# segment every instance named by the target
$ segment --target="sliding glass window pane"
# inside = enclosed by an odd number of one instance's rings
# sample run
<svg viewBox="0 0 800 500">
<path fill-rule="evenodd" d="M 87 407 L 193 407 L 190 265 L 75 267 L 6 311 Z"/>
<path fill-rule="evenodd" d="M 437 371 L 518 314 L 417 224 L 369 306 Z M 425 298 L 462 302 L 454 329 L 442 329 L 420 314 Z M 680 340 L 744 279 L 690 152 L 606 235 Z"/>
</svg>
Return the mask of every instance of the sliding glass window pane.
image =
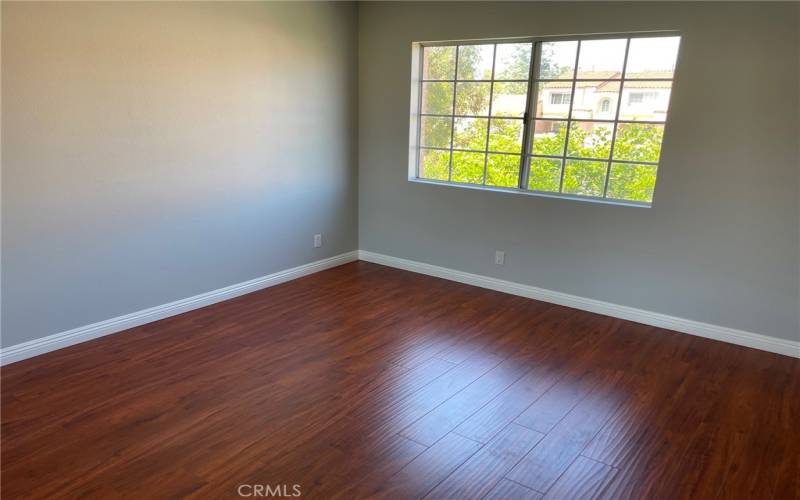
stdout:
<svg viewBox="0 0 800 500">
<path fill-rule="evenodd" d="M 534 190 L 550 192 L 558 192 L 560 186 L 562 163 L 562 159 L 538 158 L 534 157 L 530 159 L 529 184 L 529 189 Z"/>
<path fill-rule="evenodd" d="M 486 155 L 485 153 L 464 152 L 453 151 L 452 181 L 457 182 L 476 184 L 483 184 L 483 178 L 484 166 Z"/>
<path fill-rule="evenodd" d="M 541 82 L 537 84 L 536 118 L 567 118 L 570 110 L 570 104 L 572 97 L 572 82 L 566 81 L 562 82 Z"/>
<path fill-rule="evenodd" d="M 419 177 L 424 179 L 439 180 L 447 181 L 449 176 L 448 174 L 449 170 L 450 155 L 449 151 L 432 150 L 422 148 L 420 152 Z"/>
<path fill-rule="evenodd" d="M 619 120 L 656 121 L 662 122 L 666 120 L 672 84 L 672 81 L 657 81 L 631 80 L 624 83 Z"/>
<path fill-rule="evenodd" d="M 541 120 L 536 120 L 533 125 L 534 129 L 532 144 L 532 154 L 556 156 L 563 156 L 566 139 L 567 121 Z"/>
<path fill-rule="evenodd" d="M 631 39 L 625 77 L 629 79 L 668 78 L 673 78 L 677 55 L 681 37 L 659 37 L 657 38 L 635 38 Z"/>
<path fill-rule="evenodd" d="M 541 44 L 541 52 L 540 61 L 537 73 L 537 78 L 542 79 L 572 79 L 574 76 L 574 68 L 576 59 L 577 41 L 564 41 L 562 42 L 545 42 Z"/>
<path fill-rule="evenodd" d="M 488 116 L 491 87 L 491 83 L 464 83 L 458 82 L 456 89 L 456 115 Z"/>
<path fill-rule="evenodd" d="M 572 122 L 570 126 L 569 137 L 569 143 L 567 149 L 567 156 L 583 158 L 602 159 L 609 159 L 613 127 L 613 123 L 597 122 Z"/>
<path fill-rule="evenodd" d="M 524 82 L 495 82 L 493 87 L 492 106 L 491 112 L 493 116 L 506 116 L 523 117 L 526 109 L 527 99 L 528 84 Z"/>
<path fill-rule="evenodd" d="M 648 203 L 652 198 L 680 39 L 676 36 L 636 36 L 629 38 L 583 38 L 572 40 L 539 40 L 424 47 L 422 67 L 419 167 L 420 178 L 447 179 L 453 182 L 502 187 Z M 519 186 L 521 155 L 527 155 L 527 185 Z M 529 112 L 530 121 L 522 120 Z"/>
<path fill-rule="evenodd" d="M 422 83 L 422 112 L 428 114 L 442 114 L 451 115 L 453 110 L 453 83 L 440 83 Z"/>
<path fill-rule="evenodd" d="M 614 147 L 613 159 L 632 161 L 657 162 L 659 161 L 664 129 L 664 125 L 658 124 L 634 123 L 622 123 L 617 125 Z"/>
<path fill-rule="evenodd" d="M 627 39 L 603 39 L 599 40 L 585 40 L 581 42 L 577 76 L 578 79 L 600 79 L 621 78 L 625 56 L 625 52 Z"/>
<path fill-rule="evenodd" d="M 511 44 L 498 44 L 497 47 L 494 79 L 503 80 L 527 80 L 529 76 L 531 53 L 532 43 Z"/>
<path fill-rule="evenodd" d="M 484 151 L 486 147 L 486 139 L 488 119 L 482 118 L 455 118 L 453 147 L 457 149 L 467 149 L 471 150 Z"/>
<path fill-rule="evenodd" d="M 439 46 L 435 47 L 425 47 L 423 50 L 423 79 L 428 80 L 453 80 L 455 76 L 455 61 L 456 47 L 452 46 Z"/>
<path fill-rule="evenodd" d="M 450 148 L 452 122 L 452 118 L 446 117 L 428 117 L 426 116 L 422 118 L 422 125 L 420 141 L 423 147 L 427 147 Z"/>
<path fill-rule="evenodd" d="M 488 155 L 486 184 L 499 187 L 517 187 L 519 182 L 520 155 L 514 155 L 490 154 Z"/>
<path fill-rule="evenodd" d="M 648 203 L 652 202 L 654 188 L 656 180 L 657 166 L 653 165 L 642 165 L 632 164 L 612 163 L 609 176 L 607 197 L 622 200 L 644 202 Z"/>
<path fill-rule="evenodd" d="M 523 125 L 523 121 L 519 119 L 491 119 L 490 128 L 488 151 L 514 153 L 520 153 L 522 148 Z"/>
<path fill-rule="evenodd" d="M 599 197 L 603 195 L 607 166 L 606 162 L 575 160 L 567 160 L 564 175 L 562 192 L 570 194 Z"/>
<path fill-rule="evenodd" d="M 459 47 L 458 57 L 457 80 L 488 80 L 492 78 L 492 71 L 494 44 L 488 44 L 486 45 L 464 45 Z"/>
<path fill-rule="evenodd" d="M 580 81 L 576 83 L 575 92 L 573 98 L 571 117 L 577 119 L 607 119 L 611 120 L 615 119 L 620 89 L 620 82 L 614 81 Z"/>
</svg>

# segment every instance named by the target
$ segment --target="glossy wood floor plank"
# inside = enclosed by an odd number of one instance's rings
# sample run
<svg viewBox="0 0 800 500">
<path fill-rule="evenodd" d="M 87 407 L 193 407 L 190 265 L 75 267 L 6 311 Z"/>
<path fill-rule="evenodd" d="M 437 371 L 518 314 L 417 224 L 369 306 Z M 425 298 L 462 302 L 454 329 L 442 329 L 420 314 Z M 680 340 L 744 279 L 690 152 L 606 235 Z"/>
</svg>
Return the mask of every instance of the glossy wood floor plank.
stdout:
<svg viewBox="0 0 800 500">
<path fill-rule="evenodd" d="M 490 492 L 504 477 L 518 461 L 542 439 L 542 434 L 512 423 L 505 428 L 494 438 L 457 469 L 428 494 L 427 498 L 436 499 L 449 498 L 447 499 L 481 498 Z"/>
<path fill-rule="evenodd" d="M 397 473 L 378 490 L 371 493 L 377 497 L 386 498 L 422 498 L 481 448 L 481 444 L 453 433 L 449 433 L 413 460 Z"/>
<path fill-rule="evenodd" d="M 306 498 L 507 498 L 751 498 L 800 499 L 800 360 L 788 358 L 362 262 L 357 262 L 2 368 L 2 498 L 237 498 L 240 485 L 298 485 Z"/>
<path fill-rule="evenodd" d="M 514 482 L 507 479 L 502 479 L 482 500 L 539 500 L 543 498 L 543 495 L 517 483 Z"/>
<path fill-rule="evenodd" d="M 584 457 L 579 455 L 548 491 L 544 499 L 551 500 L 596 498 L 611 480 L 617 471 L 610 466 Z"/>
<path fill-rule="evenodd" d="M 516 418 L 528 407 L 557 382 L 560 375 L 559 365 L 551 366 L 542 364 L 535 366 L 527 373 L 456 428 L 455 432 L 461 435 L 482 443 L 488 442 L 494 435 L 505 427 Z"/>
<path fill-rule="evenodd" d="M 486 373 L 473 383 L 469 385 L 401 431 L 401 435 L 427 446 L 430 446 L 443 437 L 464 421 L 525 374 L 530 368 L 514 357 L 510 357 Z"/>
<path fill-rule="evenodd" d="M 614 386 L 622 382 L 621 373 L 607 374 L 603 380 L 599 381 L 593 391 L 577 405 L 547 434 L 545 438 L 510 471 L 507 477 L 536 491 L 546 493 L 599 431 L 620 403 L 612 393 Z"/>
</svg>

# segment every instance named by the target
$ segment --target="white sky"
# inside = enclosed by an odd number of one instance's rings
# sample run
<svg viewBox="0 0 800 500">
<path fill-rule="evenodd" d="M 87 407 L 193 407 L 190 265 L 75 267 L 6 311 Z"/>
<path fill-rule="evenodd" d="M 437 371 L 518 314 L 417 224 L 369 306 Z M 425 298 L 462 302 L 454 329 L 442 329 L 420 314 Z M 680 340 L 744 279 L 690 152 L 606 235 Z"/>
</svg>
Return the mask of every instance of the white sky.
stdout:
<svg viewBox="0 0 800 500">
<path fill-rule="evenodd" d="M 631 42 L 628 65 L 629 71 L 634 72 L 650 70 L 670 70 L 674 68 L 680 37 L 662 37 L 660 38 L 634 38 Z M 582 42 L 579 67 L 582 71 L 618 71 L 622 69 L 625 47 L 625 39 L 611 39 L 607 40 L 591 40 Z M 555 63 L 560 67 L 573 67 L 575 58 L 576 42 L 549 42 L 553 50 L 551 61 Z"/>
<path fill-rule="evenodd" d="M 628 73 L 657 70 L 673 70 L 681 37 L 659 37 L 657 38 L 632 38 L 629 52 Z M 625 38 L 619 39 L 589 40 L 582 42 L 579 66 L 579 71 L 622 71 L 626 42 Z M 544 42 L 550 49 L 543 52 L 551 54 L 550 62 L 556 64 L 561 68 L 573 68 L 577 41 L 565 41 L 563 42 Z M 480 56 L 476 66 L 476 74 L 479 78 L 486 77 L 491 73 L 493 45 L 478 46 Z M 504 66 L 501 62 L 496 70 L 500 75 L 503 71 Z M 498 59 L 503 58 L 502 51 L 498 50 Z"/>
</svg>

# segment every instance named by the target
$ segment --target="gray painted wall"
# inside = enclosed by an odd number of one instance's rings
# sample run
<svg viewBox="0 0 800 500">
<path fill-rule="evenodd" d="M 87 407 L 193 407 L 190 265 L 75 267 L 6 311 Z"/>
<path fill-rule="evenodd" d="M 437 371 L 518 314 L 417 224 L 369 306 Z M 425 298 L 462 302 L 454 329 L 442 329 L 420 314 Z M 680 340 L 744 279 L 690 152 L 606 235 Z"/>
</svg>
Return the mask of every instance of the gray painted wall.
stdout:
<svg viewBox="0 0 800 500">
<path fill-rule="evenodd" d="M 356 162 L 357 10 L 350 3 L 2 3 L 2 346 L 7 346 L 205 292 L 357 248 L 357 166 Z M 312 249 L 312 234 L 322 232 L 326 236 L 322 249 Z"/>
<path fill-rule="evenodd" d="M 798 339 L 799 211 L 798 202 L 800 110 L 798 91 L 798 4 L 734 3 L 641 3 L 581 5 L 568 2 L 555 4 L 533 3 L 360 4 L 359 12 L 359 248 L 554 290 L 788 339 Z M 677 28 L 684 34 L 653 208 L 635 208 L 420 184 L 407 182 L 409 80 L 412 41 L 581 33 L 634 31 Z M 494 249 L 507 251 L 505 267 L 493 265 Z"/>
<path fill-rule="evenodd" d="M 800 4 L 590 4 L 575 16 L 576 4 L 381 4 L 215 3 L 2 3 L 2 346 L 8 346 L 246 280 L 357 248 L 369 250 L 784 338 L 797 340 L 800 273 L 800 140 Z M 643 209 L 416 184 L 407 181 L 410 43 L 419 40 L 640 30 L 681 29 L 685 35 L 653 209 Z M 493 265 L 494 249 L 507 250 L 506 266 Z M 324 248 L 312 249 L 311 234 L 324 232 Z"/>
</svg>

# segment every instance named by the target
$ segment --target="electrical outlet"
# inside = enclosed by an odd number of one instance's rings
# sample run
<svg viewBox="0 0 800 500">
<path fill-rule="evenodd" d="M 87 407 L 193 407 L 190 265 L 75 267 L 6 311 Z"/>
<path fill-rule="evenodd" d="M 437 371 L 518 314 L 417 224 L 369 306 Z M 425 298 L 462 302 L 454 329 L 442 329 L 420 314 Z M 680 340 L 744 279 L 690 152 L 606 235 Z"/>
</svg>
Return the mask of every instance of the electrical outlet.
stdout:
<svg viewBox="0 0 800 500">
<path fill-rule="evenodd" d="M 315 234 L 314 237 L 314 247 L 317 248 L 321 247 L 322 245 L 322 234 Z"/>
<path fill-rule="evenodd" d="M 505 256 L 505 252 L 503 251 L 496 251 L 495 254 L 495 264 L 498 265 L 504 265 Z"/>
</svg>

